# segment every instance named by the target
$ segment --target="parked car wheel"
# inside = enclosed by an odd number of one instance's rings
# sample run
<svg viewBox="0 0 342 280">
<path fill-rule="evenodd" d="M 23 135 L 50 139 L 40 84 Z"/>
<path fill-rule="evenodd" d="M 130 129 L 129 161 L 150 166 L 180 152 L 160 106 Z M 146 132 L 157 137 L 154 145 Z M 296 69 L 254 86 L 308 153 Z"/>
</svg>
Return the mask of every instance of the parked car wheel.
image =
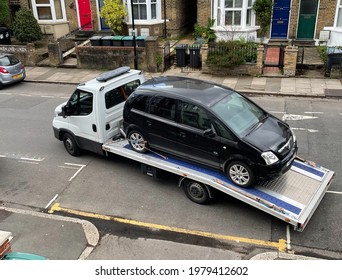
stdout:
<svg viewBox="0 0 342 280">
<path fill-rule="evenodd" d="M 147 151 L 146 146 L 146 141 L 144 136 L 143 135 L 143 134 L 136 130 L 133 130 L 129 132 L 128 136 L 128 140 L 130 145 L 135 151 L 140 153 L 144 153 Z"/>
<path fill-rule="evenodd" d="M 241 187 L 247 188 L 251 186 L 254 182 L 255 180 L 255 176 L 253 172 L 250 167 L 246 164 L 242 162 L 238 161 L 234 161 L 230 163 L 229 163 L 227 167 L 227 172 L 226 172 L 228 177 L 232 182 Z"/>
<path fill-rule="evenodd" d="M 80 154 L 80 149 L 77 144 L 74 138 L 69 133 L 65 133 L 63 136 L 63 140 L 64 146 L 68 153 L 73 156 L 76 156 Z"/>
<path fill-rule="evenodd" d="M 209 193 L 205 185 L 202 184 L 196 181 L 190 180 L 186 180 L 182 185 L 183 190 L 187 197 L 192 201 L 199 204 L 206 204 L 209 200 L 210 198 Z"/>
</svg>

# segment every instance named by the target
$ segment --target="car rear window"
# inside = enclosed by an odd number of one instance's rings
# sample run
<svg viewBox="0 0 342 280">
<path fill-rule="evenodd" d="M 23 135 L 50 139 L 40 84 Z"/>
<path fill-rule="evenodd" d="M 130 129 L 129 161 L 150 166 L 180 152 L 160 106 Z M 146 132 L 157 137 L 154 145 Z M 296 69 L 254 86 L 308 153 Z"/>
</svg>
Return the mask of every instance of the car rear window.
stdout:
<svg viewBox="0 0 342 280">
<path fill-rule="evenodd" d="M 8 56 L 0 57 L 0 66 L 11 66 L 16 64 L 20 62 L 19 61 L 15 56 L 9 55 Z"/>
</svg>

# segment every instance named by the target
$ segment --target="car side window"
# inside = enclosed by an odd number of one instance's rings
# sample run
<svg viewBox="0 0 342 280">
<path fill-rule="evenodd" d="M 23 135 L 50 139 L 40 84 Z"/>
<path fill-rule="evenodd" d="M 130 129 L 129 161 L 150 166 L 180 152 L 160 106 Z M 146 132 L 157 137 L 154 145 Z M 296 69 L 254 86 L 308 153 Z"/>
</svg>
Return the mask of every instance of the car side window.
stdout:
<svg viewBox="0 0 342 280">
<path fill-rule="evenodd" d="M 68 106 L 70 115 L 89 115 L 93 110 L 93 94 L 85 91 L 80 90 L 76 90 L 72 95 L 68 103 Z"/>
<path fill-rule="evenodd" d="M 229 140 L 234 140 L 234 138 L 230 132 L 218 121 L 216 120 L 214 120 L 214 124 L 216 129 L 217 129 L 219 136 L 220 136 Z"/>
<path fill-rule="evenodd" d="M 105 93 L 105 105 L 106 109 L 109 109 L 127 100 L 127 99 L 130 95 L 140 84 L 140 80 L 136 80 L 130 82 L 126 84 L 111 90 Z"/>
<path fill-rule="evenodd" d="M 176 103 L 175 99 L 164 97 L 156 96 L 158 97 L 153 98 L 151 102 L 150 111 L 151 114 L 170 120 L 175 120 L 176 104 Z"/>
<path fill-rule="evenodd" d="M 198 105 L 191 104 L 187 102 L 180 101 L 180 123 L 186 125 L 202 130 L 212 129 L 211 128 L 211 122 L 209 117 L 206 111 L 200 107 L 196 106 Z"/>
<path fill-rule="evenodd" d="M 142 95 L 141 96 L 137 96 L 134 100 L 132 104 L 132 108 L 140 111 L 147 112 L 148 110 L 148 106 L 150 98 L 150 96 L 146 96 Z"/>
</svg>

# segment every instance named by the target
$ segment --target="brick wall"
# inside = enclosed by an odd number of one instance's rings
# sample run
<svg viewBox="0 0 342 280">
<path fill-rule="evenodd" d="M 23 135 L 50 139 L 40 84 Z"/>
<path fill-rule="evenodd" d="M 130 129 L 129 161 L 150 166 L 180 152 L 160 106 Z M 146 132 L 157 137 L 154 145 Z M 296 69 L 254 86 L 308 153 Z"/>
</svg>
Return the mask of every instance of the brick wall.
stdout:
<svg viewBox="0 0 342 280">
<path fill-rule="evenodd" d="M 197 3 L 197 22 L 198 24 L 206 26 L 208 21 L 208 18 L 211 18 L 211 1 L 209 0 L 198 0 Z"/>
</svg>

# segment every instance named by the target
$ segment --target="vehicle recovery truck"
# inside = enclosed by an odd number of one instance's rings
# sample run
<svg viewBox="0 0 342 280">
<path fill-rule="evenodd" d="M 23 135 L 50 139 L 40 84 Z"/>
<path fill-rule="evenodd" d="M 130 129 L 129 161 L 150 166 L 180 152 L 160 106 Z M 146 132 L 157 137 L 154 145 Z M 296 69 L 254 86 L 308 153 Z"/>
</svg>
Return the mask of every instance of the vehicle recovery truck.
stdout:
<svg viewBox="0 0 342 280">
<path fill-rule="evenodd" d="M 141 163 L 144 173 L 151 176 L 156 177 L 158 170 L 163 170 L 180 176 L 178 185 L 182 188 L 189 199 L 196 203 L 203 204 L 207 202 L 213 195 L 213 188 L 220 191 L 272 215 L 292 225 L 296 231 L 303 231 L 318 206 L 331 183 L 334 176 L 334 172 L 323 167 L 297 157 L 294 161 L 289 171 L 276 179 L 271 181 L 264 181 L 257 183 L 254 187 L 246 188 L 239 187 L 231 182 L 223 173 L 184 161 L 163 155 L 153 151 L 144 154 L 133 151 L 127 140 L 123 138 L 118 138 L 120 139 L 107 141 L 102 147 L 105 152 L 128 158 Z"/>
</svg>

